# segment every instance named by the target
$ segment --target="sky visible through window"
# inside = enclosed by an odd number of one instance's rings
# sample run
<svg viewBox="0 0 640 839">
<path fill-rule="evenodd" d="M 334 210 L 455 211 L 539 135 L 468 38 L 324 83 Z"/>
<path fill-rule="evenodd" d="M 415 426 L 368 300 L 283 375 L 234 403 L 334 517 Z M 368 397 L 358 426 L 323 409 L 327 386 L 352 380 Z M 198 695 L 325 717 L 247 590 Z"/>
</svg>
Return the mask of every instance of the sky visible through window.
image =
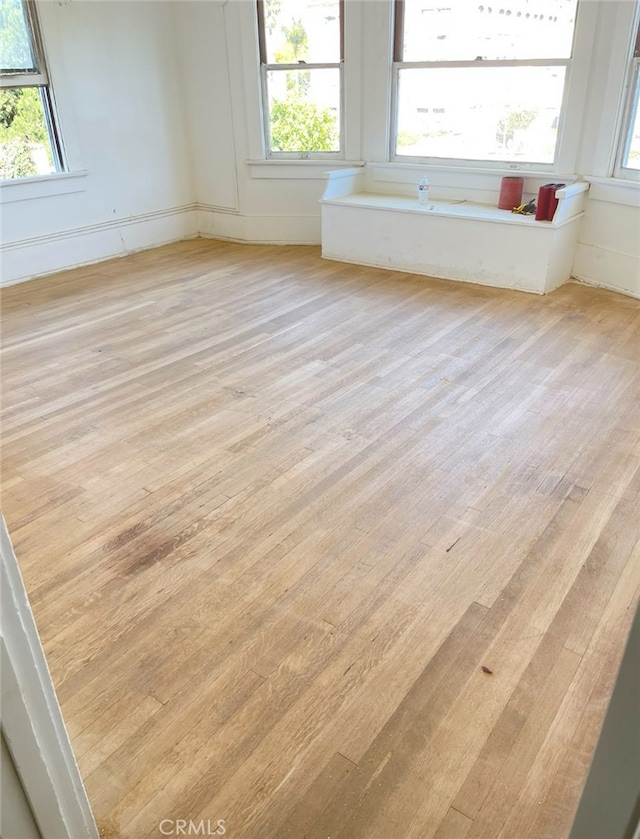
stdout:
<svg viewBox="0 0 640 839">
<path fill-rule="evenodd" d="M 541 2 L 534 0 L 511 0 L 507 3 L 479 3 L 472 0 L 447 0 L 438 4 L 426 0 L 405 0 L 404 61 L 440 61 L 473 60 L 479 57 L 486 60 L 509 59 L 522 60 L 540 58 L 570 58 L 577 0 L 560 0 Z"/>
</svg>

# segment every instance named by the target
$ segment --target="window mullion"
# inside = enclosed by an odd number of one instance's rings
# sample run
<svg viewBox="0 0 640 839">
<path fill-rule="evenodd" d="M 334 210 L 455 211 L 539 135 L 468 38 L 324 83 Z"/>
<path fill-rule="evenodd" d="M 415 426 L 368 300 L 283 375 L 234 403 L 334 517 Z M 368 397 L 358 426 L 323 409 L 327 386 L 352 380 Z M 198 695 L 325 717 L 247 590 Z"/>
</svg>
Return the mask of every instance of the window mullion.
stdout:
<svg viewBox="0 0 640 839">
<path fill-rule="evenodd" d="M 66 164 L 62 142 L 54 116 L 54 106 L 52 92 L 49 87 L 41 87 L 40 92 L 41 100 L 43 104 L 43 110 L 49 134 L 52 154 L 56 171 L 64 171 L 66 168 Z"/>
<path fill-rule="evenodd" d="M 395 63 L 401 63 L 403 59 L 404 23 L 405 8 L 404 7 L 404 0 L 394 0 L 394 40 L 393 44 L 394 53 L 393 57 Z"/>
<path fill-rule="evenodd" d="M 434 69 L 461 68 L 478 69 L 496 67 L 511 67 L 530 66 L 551 67 L 555 66 L 562 67 L 568 67 L 571 59 L 496 59 L 495 60 L 451 61 L 442 61 L 430 62 L 426 61 L 418 62 L 394 62 L 393 66 L 402 69 Z"/>
<path fill-rule="evenodd" d="M 391 160 L 396 156 L 398 128 L 399 92 L 399 71 L 402 66 L 400 62 L 395 62 L 392 66 L 391 112 L 391 117 L 389 122 L 390 144 L 389 148 L 391 152 L 387 159 Z"/>
<path fill-rule="evenodd" d="M 628 165 L 629 157 L 633 140 L 633 134 L 639 107 L 640 109 L 640 57 L 634 57 L 632 61 L 630 77 L 631 77 L 628 96 L 628 103 L 626 111 L 626 117 L 624 121 L 625 131 L 620 147 L 619 163 L 617 169 L 626 175 L 633 173 L 633 177 L 637 177 L 638 170 Z"/>
<path fill-rule="evenodd" d="M 280 70 L 287 71 L 301 71 L 317 69 L 340 69 L 341 63 L 305 63 L 286 64 L 282 63 L 264 64 L 266 71 L 276 71 Z"/>
<path fill-rule="evenodd" d="M 0 76 L 0 89 L 5 89 L 48 86 L 48 79 L 45 73 L 39 73 L 25 73 L 5 74 Z"/>
<path fill-rule="evenodd" d="M 257 0 L 258 30 L 259 55 L 261 64 L 265 64 L 267 60 L 267 55 L 265 31 L 265 23 L 264 0 Z"/>
<path fill-rule="evenodd" d="M 269 156 L 271 147 L 271 138 L 270 115 L 268 88 L 267 75 L 268 65 L 262 63 L 260 68 L 261 72 L 261 90 L 262 106 L 263 128 L 263 137 L 265 156 Z"/>
</svg>

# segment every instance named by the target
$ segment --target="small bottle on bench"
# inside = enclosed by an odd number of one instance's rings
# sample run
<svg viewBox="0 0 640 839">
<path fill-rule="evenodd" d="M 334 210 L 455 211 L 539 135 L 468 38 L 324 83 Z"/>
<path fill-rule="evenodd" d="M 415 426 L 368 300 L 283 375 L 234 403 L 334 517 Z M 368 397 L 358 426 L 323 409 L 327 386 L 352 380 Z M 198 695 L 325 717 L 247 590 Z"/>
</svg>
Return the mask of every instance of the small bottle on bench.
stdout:
<svg viewBox="0 0 640 839">
<path fill-rule="evenodd" d="M 428 178 L 424 177 L 420 179 L 418 186 L 418 200 L 421 205 L 425 205 L 428 203 L 429 189 L 429 183 Z"/>
</svg>

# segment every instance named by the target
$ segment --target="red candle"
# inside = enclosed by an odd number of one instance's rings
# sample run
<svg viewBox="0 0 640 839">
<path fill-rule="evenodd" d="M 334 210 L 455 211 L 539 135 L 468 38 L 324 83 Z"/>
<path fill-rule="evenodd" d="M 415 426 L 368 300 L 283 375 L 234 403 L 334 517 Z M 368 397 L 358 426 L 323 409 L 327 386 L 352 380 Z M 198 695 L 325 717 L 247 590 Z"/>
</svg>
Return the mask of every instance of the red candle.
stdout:
<svg viewBox="0 0 640 839">
<path fill-rule="evenodd" d="M 524 185 L 523 177 L 509 176 L 502 177 L 498 208 L 501 209 L 506 209 L 510 210 L 519 206 L 522 202 L 523 185 Z"/>
</svg>

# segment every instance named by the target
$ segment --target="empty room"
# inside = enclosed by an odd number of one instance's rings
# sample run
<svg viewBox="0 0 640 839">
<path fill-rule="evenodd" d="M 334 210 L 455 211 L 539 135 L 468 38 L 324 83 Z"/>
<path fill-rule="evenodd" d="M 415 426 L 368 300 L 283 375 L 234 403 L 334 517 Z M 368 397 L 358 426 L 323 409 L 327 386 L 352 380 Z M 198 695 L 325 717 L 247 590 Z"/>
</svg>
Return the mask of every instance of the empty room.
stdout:
<svg viewBox="0 0 640 839">
<path fill-rule="evenodd" d="M 2 460 L 2 839 L 158 839 L 164 836 L 223 836 L 234 839 L 640 839 L 640 809 L 640 257 L 640 3 L 635 0 L 7 0 L 0 0 L 0 129 Z"/>
</svg>

